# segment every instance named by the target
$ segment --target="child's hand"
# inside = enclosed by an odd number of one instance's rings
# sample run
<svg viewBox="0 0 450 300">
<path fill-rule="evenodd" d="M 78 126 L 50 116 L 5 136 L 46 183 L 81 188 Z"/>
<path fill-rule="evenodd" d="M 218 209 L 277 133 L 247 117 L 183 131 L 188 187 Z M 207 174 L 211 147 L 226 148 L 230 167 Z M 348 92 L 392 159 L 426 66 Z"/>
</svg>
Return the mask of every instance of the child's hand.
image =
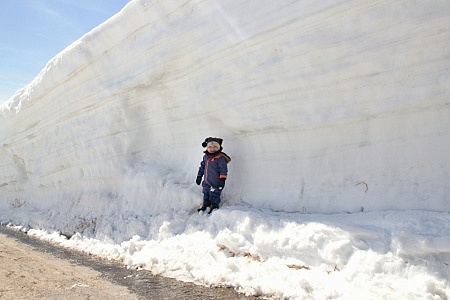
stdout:
<svg viewBox="0 0 450 300">
<path fill-rule="evenodd" d="M 225 178 L 220 178 L 218 184 L 218 189 L 221 190 L 224 188 L 225 184 Z"/>
</svg>

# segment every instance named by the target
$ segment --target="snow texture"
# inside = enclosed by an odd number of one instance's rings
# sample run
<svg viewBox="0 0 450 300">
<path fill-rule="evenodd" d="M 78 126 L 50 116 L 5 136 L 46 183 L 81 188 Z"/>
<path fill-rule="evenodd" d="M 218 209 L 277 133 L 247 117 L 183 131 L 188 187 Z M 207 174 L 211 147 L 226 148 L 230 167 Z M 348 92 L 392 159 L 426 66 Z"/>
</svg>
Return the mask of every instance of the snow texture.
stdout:
<svg viewBox="0 0 450 300">
<path fill-rule="evenodd" d="M 450 177 L 450 69 L 450 2 L 445 0 L 411 1 L 235 1 L 155 1 L 133 0 L 118 14 L 78 40 L 51 60 L 36 78 L 0 107 L 0 221 L 54 242 L 182 280 L 203 284 L 232 286 L 243 293 L 277 298 L 442 299 L 449 299 L 450 225 L 449 207 Z M 210 135 L 224 138 L 224 151 L 232 157 L 220 209 L 209 216 L 193 213 L 201 203 L 201 188 L 194 183 L 202 152 L 201 142 Z"/>
</svg>

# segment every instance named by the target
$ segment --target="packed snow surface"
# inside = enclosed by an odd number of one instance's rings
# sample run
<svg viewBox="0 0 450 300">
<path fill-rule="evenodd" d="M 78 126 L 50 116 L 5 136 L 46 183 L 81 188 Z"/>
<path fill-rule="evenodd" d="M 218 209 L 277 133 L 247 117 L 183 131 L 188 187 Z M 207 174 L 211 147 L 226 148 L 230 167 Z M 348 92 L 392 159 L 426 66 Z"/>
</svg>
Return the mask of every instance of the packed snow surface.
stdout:
<svg viewBox="0 0 450 300">
<path fill-rule="evenodd" d="M 444 0 L 419 1 L 242 1 L 155 1 L 132 0 L 121 12 L 75 42 L 49 62 L 44 70 L 31 82 L 0 107 L 0 221 L 47 240 L 170 277 L 211 286 L 229 285 L 246 294 L 289 299 L 448 299 L 450 295 L 450 197 L 450 83 L 450 1 Z M 201 142 L 210 135 L 224 138 L 224 151 L 232 157 L 220 209 L 209 215 L 195 212 L 202 202 L 201 188 L 194 183 L 202 154 Z"/>
</svg>

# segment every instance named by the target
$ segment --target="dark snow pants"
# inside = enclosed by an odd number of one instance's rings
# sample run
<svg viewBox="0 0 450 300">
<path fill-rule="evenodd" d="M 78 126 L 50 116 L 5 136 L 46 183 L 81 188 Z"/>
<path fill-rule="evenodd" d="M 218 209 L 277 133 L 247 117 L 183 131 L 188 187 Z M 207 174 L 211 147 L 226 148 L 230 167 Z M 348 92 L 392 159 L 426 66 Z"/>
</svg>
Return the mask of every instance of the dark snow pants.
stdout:
<svg viewBox="0 0 450 300">
<path fill-rule="evenodd" d="M 220 202 L 220 196 L 222 191 L 216 188 L 214 188 L 206 183 L 203 183 L 203 206 L 208 206 L 208 207 L 214 204 L 218 206 Z"/>
</svg>

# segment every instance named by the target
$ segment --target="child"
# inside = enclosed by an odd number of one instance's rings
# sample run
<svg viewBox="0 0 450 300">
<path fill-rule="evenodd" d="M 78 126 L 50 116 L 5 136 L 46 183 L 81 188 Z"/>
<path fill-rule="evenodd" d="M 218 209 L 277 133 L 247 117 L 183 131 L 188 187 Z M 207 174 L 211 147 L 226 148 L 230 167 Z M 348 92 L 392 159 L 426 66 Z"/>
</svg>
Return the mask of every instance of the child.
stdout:
<svg viewBox="0 0 450 300">
<path fill-rule="evenodd" d="M 203 206 L 197 210 L 200 211 L 205 211 L 209 206 L 210 208 L 209 214 L 215 209 L 219 209 L 220 197 L 221 193 L 225 185 L 225 181 L 227 177 L 228 170 L 227 165 L 232 159 L 226 154 L 222 152 L 222 139 L 209 137 L 202 143 L 202 147 L 206 147 L 206 151 L 204 151 L 204 155 L 199 168 L 196 181 L 197 185 L 200 185 L 203 177 L 202 187 L 203 186 Z"/>
</svg>

